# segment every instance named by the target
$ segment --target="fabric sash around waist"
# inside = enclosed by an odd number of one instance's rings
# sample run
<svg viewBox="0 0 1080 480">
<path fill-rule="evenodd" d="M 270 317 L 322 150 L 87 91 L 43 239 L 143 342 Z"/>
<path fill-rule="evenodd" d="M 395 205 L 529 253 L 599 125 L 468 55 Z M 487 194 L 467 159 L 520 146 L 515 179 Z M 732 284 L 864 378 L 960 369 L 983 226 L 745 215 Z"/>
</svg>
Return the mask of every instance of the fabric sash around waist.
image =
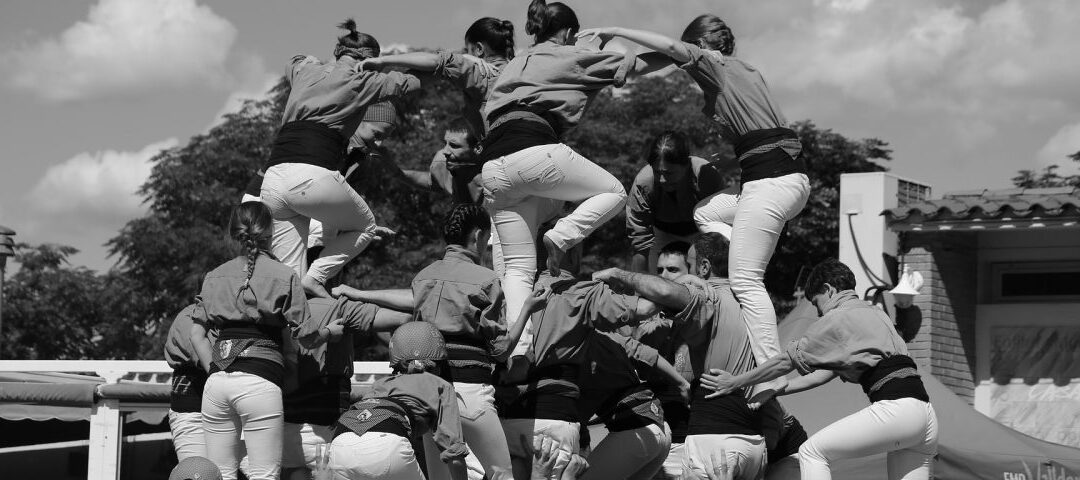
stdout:
<svg viewBox="0 0 1080 480">
<path fill-rule="evenodd" d="M 170 394 L 170 410 L 184 413 L 201 411 L 201 400 L 204 388 L 208 375 L 202 368 L 189 365 L 184 365 L 173 370 Z"/>
<path fill-rule="evenodd" d="M 608 430 L 614 432 L 635 429 L 652 424 L 663 427 L 664 413 L 661 403 L 647 386 L 640 384 L 628 388 L 611 396 L 597 411 L 597 415 L 604 423 Z"/>
<path fill-rule="evenodd" d="M 740 180 L 742 184 L 757 180 L 768 178 L 775 178 L 794 173 L 807 173 L 807 167 L 801 154 L 802 145 L 797 134 L 789 128 L 780 127 L 776 128 L 751 131 L 739 137 L 734 144 L 734 149 L 741 168 L 741 175 Z"/>
<path fill-rule="evenodd" d="M 524 110 L 514 110 L 506 113 L 497 118 L 492 124 L 488 133 L 481 142 L 476 151 L 478 160 L 482 163 L 514 153 L 535 146 L 561 143 L 559 135 L 551 123 L 539 114 Z"/>
<path fill-rule="evenodd" d="M 412 438 L 412 429 L 413 421 L 408 406 L 400 400 L 390 397 L 381 397 L 362 400 L 356 403 L 340 416 L 334 426 L 334 438 L 346 432 L 352 432 L 359 436 L 370 431 L 392 433 L 408 438 Z"/>
<path fill-rule="evenodd" d="M 219 337 L 212 352 L 212 362 L 218 371 L 228 371 L 229 367 L 240 358 L 253 358 L 271 361 L 284 367 L 284 360 L 281 350 L 281 343 L 270 339 L 254 337 L 242 338 L 223 338 Z"/>
<path fill-rule="evenodd" d="M 449 372 L 449 378 L 444 378 L 450 382 L 488 384 L 493 383 L 492 374 L 494 367 L 494 363 L 482 341 L 463 334 L 444 334 L 448 356 Z"/>
<path fill-rule="evenodd" d="M 554 365 L 537 369 L 531 372 L 525 384 L 505 385 L 496 387 L 496 399 L 500 416 L 504 418 L 524 418 L 547 419 L 575 422 L 579 419 L 577 402 L 581 394 L 580 389 L 576 382 L 579 375 L 579 367 L 575 365 Z"/>
<path fill-rule="evenodd" d="M 724 434 L 762 435 L 762 412 L 750 410 L 745 397 L 745 392 L 741 390 L 725 395 L 709 399 L 704 398 L 713 391 L 698 385 L 693 391 L 687 435 Z"/>
<path fill-rule="evenodd" d="M 279 130 L 272 146 L 270 156 L 265 165 L 264 170 L 276 165 L 288 163 L 300 163 L 313 165 L 332 170 L 338 170 L 345 156 L 347 140 L 341 133 L 324 124 L 308 120 L 301 120 L 286 123 Z"/>
<path fill-rule="evenodd" d="M 914 398 L 928 403 L 929 397 L 918 373 L 916 364 L 911 358 L 905 355 L 897 355 L 880 360 L 878 364 L 864 372 L 859 378 L 859 382 L 864 392 L 872 402 L 905 398 Z"/>
</svg>

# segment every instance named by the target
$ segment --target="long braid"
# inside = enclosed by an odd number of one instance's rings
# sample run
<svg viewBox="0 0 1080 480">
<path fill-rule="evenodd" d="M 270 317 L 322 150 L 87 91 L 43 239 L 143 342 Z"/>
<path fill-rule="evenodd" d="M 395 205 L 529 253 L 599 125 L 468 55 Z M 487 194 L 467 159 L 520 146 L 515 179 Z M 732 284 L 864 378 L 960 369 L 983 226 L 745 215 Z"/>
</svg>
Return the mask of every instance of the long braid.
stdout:
<svg viewBox="0 0 1080 480">
<path fill-rule="evenodd" d="M 269 246 L 272 235 L 272 218 L 266 206 L 259 202 L 245 202 L 235 209 L 230 219 L 229 229 L 230 237 L 237 242 L 242 253 L 248 259 L 245 268 L 245 279 L 243 285 L 239 287 L 235 297 L 236 306 L 247 319 L 248 315 L 246 307 L 249 303 L 243 298 L 245 293 L 250 291 L 253 298 L 251 303 L 257 303 L 257 296 L 252 287 L 251 282 L 259 255 L 265 253 Z"/>
</svg>

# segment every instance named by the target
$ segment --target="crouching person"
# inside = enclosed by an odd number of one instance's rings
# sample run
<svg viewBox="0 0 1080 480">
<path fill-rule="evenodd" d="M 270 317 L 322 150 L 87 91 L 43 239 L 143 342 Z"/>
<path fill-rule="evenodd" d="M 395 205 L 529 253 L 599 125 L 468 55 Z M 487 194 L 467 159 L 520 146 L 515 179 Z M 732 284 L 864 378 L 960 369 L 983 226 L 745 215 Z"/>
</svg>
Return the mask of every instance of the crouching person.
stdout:
<svg viewBox="0 0 1080 480">
<path fill-rule="evenodd" d="M 410 442 L 430 432 L 453 480 L 465 480 L 467 476 L 464 460 L 468 452 L 462 436 L 456 395 L 452 385 L 439 377 L 439 363 L 447 359 L 445 343 L 436 327 L 424 322 L 410 322 L 396 329 L 390 344 L 390 360 L 394 375 L 376 381 L 360 401 L 353 404 L 335 423 L 335 437 L 331 444 L 328 465 L 334 479 L 424 480 L 424 476 Z"/>
</svg>

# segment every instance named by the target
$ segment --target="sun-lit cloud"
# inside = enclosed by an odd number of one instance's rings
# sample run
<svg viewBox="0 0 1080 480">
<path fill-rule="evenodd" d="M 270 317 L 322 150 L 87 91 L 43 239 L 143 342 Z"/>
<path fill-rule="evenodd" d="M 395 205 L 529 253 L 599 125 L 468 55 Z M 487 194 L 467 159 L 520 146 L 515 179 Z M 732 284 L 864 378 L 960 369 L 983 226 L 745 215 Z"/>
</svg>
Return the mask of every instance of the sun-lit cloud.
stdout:
<svg viewBox="0 0 1080 480">
<path fill-rule="evenodd" d="M 149 176 L 152 167 L 151 158 L 163 150 L 178 145 L 176 138 L 150 144 L 137 151 L 116 151 L 84 152 L 48 169 L 27 195 L 29 209 L 41 215 L 64 217 L 127 220 L 142 213 L 146 209 L 136 192 Z"/>
<path fill-rule="evenodd" d="M 238 34 L 237 28 L 229 21 L 194 0 L 100 0 L 89 9 L 88 16 L 55 36 L 17 50 L 5 52 L 2 58 L 11 85 L 52 101 L 66 101 L 160 90 L 164 87 L 203 85 L 230 89 L 246 71 L 235 72 L 228 57 Z"/>
<path fill-rule="evenodd" d="M 1074 161 L 1066 156 L 1080 152 L 1080 122 L 1064 126 L 1055 133 L 1038 152 L 1039 167 L 1054 165 L 1060 166 L 1058 172 L 1063 175 L 1080 174 L 1080 162 Z"/>
</svg>

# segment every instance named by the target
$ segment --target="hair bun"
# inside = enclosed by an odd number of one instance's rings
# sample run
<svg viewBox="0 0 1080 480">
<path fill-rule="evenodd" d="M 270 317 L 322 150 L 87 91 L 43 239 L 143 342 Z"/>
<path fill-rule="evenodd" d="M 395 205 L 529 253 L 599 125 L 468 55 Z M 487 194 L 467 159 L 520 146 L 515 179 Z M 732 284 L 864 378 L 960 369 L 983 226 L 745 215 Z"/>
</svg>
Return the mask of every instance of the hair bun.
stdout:
<svg viewBox="0 0 1080 480">
<path fill-rule="evenodd" d="M 339 24 L 338 27 L 339 28 L 347 30 L 353 34 L 357 33 L 357 26 L 356 21 L 352 18 L 348 18 L 347 20 Z"/>
</svg>

